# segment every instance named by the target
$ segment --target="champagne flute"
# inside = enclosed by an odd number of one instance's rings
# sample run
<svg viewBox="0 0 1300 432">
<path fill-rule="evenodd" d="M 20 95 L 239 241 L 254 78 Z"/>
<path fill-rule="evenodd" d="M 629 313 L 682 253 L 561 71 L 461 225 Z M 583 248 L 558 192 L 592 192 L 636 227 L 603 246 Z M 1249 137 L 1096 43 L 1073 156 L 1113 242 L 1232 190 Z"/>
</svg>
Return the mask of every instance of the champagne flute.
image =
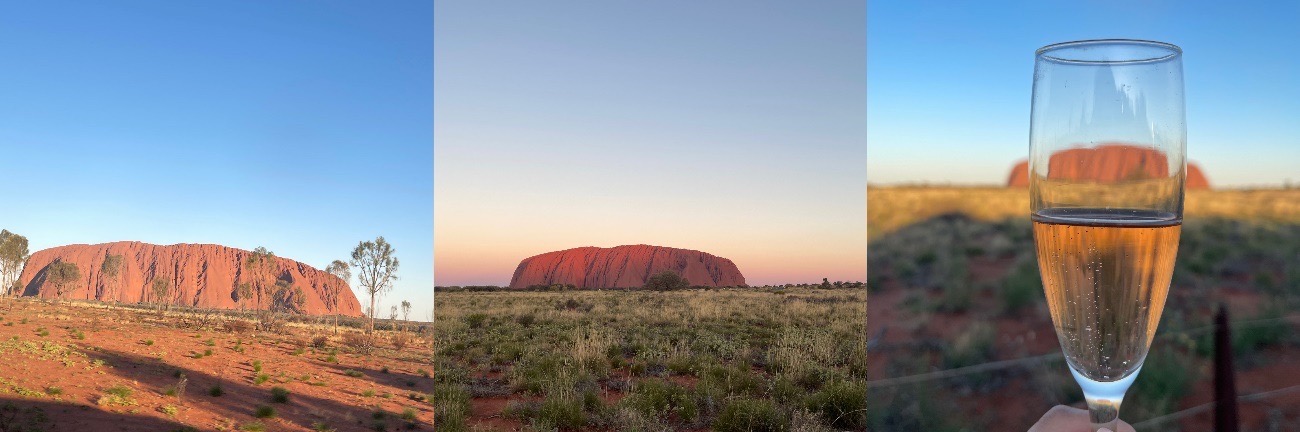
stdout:
<svg viewBox="0 0 1300 432">
<path fill-rule="evenodd" d="M 1031 214 L 1040 271 L 1051 316 L 1069 369 L 1084 391 L 1094 432 L 1104 427 L 1115 432 L 1122 399 L 1142 367 L 1165 304 L 1181 230 L 1186 166 L 1184 98 L 1180 47 L 1165 43 L 1135 40 L 1089 40 L 1050 45 L 1037 50 L 1032 99 L 1029 166 Z"/>
</svg>

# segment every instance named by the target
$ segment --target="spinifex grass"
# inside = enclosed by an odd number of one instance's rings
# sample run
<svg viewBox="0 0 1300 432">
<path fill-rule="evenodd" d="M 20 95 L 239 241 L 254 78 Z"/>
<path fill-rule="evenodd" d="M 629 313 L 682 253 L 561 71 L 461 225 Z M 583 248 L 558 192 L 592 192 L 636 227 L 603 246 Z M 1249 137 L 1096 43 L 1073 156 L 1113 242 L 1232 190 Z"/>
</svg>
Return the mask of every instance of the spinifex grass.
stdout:
<svg viewBox="0 0 1300 432">
<path fill-rule="evenodd" d="M 864 341 L 865 288 L 821 289 L 805 286 L 695 290 L 659 292 L 613 290 L 554 292 L 440 292 L 437 298 L 434 397 L 456 402 L 434 413 L 440 425 L 472 428 L 476 421 L 467 408 L 469 398 L 510 398 L 501 417 L 540 428 L 608 428 L 613 430 L 732 429 L 751 423 L 787 431 L 798 417 L 828 428 L 835 426 L 861 427 L 862 412 L 826 419 L 827 414 L 857 409 L 843 402 L 860 393 L 857 389 L 824 390 L 829 382 L 866 380 L 866 355 Z"/>
</svg>

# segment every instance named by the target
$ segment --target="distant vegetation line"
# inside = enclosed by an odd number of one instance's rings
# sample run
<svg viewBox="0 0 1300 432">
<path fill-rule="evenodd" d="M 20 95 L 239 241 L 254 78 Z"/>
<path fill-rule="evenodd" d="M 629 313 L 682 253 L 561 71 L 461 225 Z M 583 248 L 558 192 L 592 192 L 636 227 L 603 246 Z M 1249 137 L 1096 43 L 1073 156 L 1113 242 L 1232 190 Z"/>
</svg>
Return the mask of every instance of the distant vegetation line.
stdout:
<svg viewBox="0 0 1300 432">
<path fill-rule="evenodd" d="M 435 286 L 435 292 L 495 292 L 499 291 L 516 292 L 553 292 L 576 291 L 666 291 L 689 290 L 737 290 L 741 289 L 764 290 L 803 289 L 856 289 L 865 288 L 865 282 L 859 281 L 830 281 L 824 278 L 822 283 L 811 283 L 764 285 L 749 285 L 718 287 L 706 286 L 689 286 L 682 277 L 671 271 L 666 271 L 651 277 L 645 286 L 639 287 L 607 288 L 578 288 L 573 284 L 530 285 L 524 288 L 512 288 L 507 286 L 489 285 L 443 286 Z"/>
<path fill-rule="evenodd" d="M 917 222 L 946 213 L 960 213 L 982 221 L 995 221 L 1007 218 L 1020 217 L 1027 218 L 1029 210 L 1029 193 L 1027 189 L 984 186 L 967 187 L 957 186 L 889 186 L 891 187 L 868 187 L 868 239 L 875 239 Z M 1198 190 L 1187 191 L 1185 206 L 1186 217 L 1223 217 L 1235 219 L 1294 223 L 1300 221 L 1300 188 L 1254 189 Z"/>
</svg>

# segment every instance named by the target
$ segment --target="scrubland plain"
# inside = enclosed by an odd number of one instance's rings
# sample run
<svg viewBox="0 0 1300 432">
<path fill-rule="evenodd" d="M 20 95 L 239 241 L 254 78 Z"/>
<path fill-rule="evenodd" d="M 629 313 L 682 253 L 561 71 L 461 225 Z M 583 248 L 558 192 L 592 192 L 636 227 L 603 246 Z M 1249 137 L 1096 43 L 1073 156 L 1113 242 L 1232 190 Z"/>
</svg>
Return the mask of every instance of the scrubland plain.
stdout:
<svg viewBox="0 0 1300 432">
<path fill-rule="evenodd" d="M 162 312 L 146 305 L 117 306 L 91 301 L 58 302 L 24 297 L 0 299 L 0 431 L 300 431 L 431 430 L 433 418 L 430 328 L 425 324 L 383 320 L 372 337 L 361 333 L 365 320 L 344 317 L 337 327 L 331 317 L 289 316 L 279 330 L 257 330 L 254 313 L 180 308 Z"/>
<path fill-rule="evenodd" d="M 672 430 L 766 431 L 866 430 L 865 290 L 858 284 L 827 284 L 828 290 L 819 285 L 755 288 L 693 289 L 674 291 L 612 290 L 548 292 L 439 292 L 436 298 L 435 414 L 438 431 L 513 430 L 667 431 Z"/>
<path fill-rule="evenodd" d="M 871 401 L 867 422 L 875 430 L 979 431 L 984 430 L 1024 430 L 1055 403 L 1083 407 L 1082 395 L 1059 356 L 1060 348 L 1044 300 L 1028 214 L 1027 189 L 943 187 L 869 187 L 869 258 L 868 269 Z M 1241 396 L 1283 391 L 1245 399 L 1240 406 L 1243 430 L 1300 430 L 1300 341 L 1296 311 L 1300 304 L 1300 189 L 1188 191 L 1183 229 L 1174 274 L 1161 324 L 1145 366 L 1126 399 L 1120 416 L 1144 431 L 1206 430 L 1211 423 L 1212 409 L 1167 416 L 1212 401 L 1212 316 L 1220 304 L 1227 305 L 1232 320 L 1237 389 Z M 953 369 L 959 372 L 907 378 Z"/>
</svg>

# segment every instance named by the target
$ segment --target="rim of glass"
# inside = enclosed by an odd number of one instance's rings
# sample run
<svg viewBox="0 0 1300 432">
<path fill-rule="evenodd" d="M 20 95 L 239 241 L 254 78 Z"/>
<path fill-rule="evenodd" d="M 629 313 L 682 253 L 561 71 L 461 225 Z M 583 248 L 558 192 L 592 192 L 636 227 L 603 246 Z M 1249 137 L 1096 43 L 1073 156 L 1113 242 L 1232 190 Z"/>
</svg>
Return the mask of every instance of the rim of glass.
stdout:
<svg viewBox="0 0 1300 432">
<path fill-rule="evenodd" d="M 1090 40 L 1069 41 L 1047 45 L 1036 50 L 1036 56 L 1052 62 L 1068 64 L 1103 65 L 1145 64 L 1165 61 L 1179 57 L 1182 53 L 1182 49 L 1174 44 L 1156 41 L 1135 39 L 1094 39 Z M 1066 49 L 1085 47 L 1100 47 L 1103 46 L 1133 46 L 1151 48 L 1165 51 L 1159 55 L 1143 56 L 1113 60 L 1085 60 L 1054 56 L 1052 53 Z"/>
</svg>

